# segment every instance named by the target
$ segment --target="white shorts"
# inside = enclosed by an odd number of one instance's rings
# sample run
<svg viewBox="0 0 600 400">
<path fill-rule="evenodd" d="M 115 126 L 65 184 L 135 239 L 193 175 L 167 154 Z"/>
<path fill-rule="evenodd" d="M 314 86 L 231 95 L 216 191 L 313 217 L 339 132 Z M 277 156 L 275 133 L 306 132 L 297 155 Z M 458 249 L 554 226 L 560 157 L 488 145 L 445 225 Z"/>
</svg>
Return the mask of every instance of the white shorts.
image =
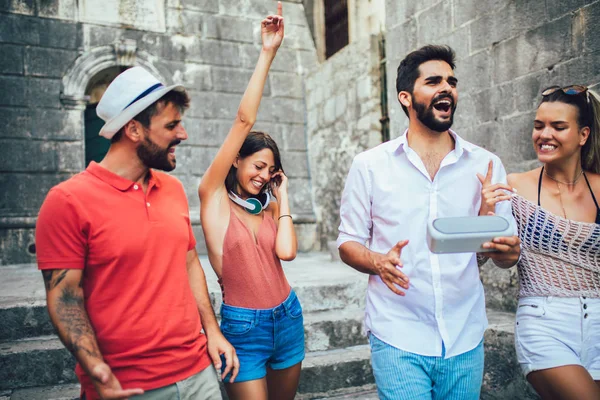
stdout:
<svg viewBox="0 0 600 400">
<path fill-rule="evenodd" d="M 579 365 L 584 367 L 590 374 L 594 380 L 600 380 L 600 299 L 596 298 L 527 297 L 519 299 L 516 317 L 515 340 L 517 358 L 525 376 L 534 371 L 568 365 Z"/>
</svg>

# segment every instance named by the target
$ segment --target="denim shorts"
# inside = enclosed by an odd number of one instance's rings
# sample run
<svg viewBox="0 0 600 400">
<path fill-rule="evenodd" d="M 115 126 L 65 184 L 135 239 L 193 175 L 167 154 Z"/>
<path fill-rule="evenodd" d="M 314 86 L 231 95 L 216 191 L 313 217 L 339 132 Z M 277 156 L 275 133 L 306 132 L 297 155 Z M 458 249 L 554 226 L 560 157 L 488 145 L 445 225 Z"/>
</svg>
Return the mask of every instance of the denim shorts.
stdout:
<svg viewBox="0 0 600 400">
<path fill-rule="evenodd" d="M 568 365 L 579 365 L 584 367 L 590 374 L 594 380 L 600 380 L 600 299 L 596 298 L 574 297 L 570 298 L 552 297 L 526 297 L 519 300 L 516 318 L 515 335 L 515 342 L 517 357 L 525 377 L 529 372 Z"/>
<path fill-rule="evenodd" d="M 240 364 L 240 370 L 235 382 L 241 382 L 265 378 L 267 371 L 267 366 L 275 370 L 286 369 L 302 361 L 305 357 L 303 317 L 300 303 L 293 289 L 286 300 L 277 307 L 270 309 L 249 309 L 222 304 L 221 311 L 221 330 L 226 339 L 235 347 Z M 224 381 L 229 382 L 229 374 Z M 226 366 L 223 359 L 223 371 Z"/>
</svg>

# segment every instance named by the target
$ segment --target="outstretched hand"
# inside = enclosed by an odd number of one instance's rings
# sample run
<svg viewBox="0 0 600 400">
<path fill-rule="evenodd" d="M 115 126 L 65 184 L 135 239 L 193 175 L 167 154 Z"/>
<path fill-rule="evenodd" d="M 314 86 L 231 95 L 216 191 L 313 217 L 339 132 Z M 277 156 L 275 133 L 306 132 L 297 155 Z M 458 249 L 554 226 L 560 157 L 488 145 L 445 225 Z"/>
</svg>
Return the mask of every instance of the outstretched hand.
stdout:
<svg viewBox="0 0 600 400">
<path fill-rule="evenodd" d="M 276 15 L 268 15 L 261 23 L 261 36 L 264 50 L 268 51 L 277 50 L 281 44 L 284 36 L 284 19 L 282 15 L 282 6 L 281 2 L 278 2 Z"/>
<path fill-rule="evenodd" d="M 406 294 L 398 288 L 398 286 L 406 290 L 409 288 L 409 280 L 407 276 L 398 269 L 404 266 L 403 265 L 401 258 L 402 249 L 408 244 L 408 240 L 404 240 L 398 242 L 386 255 L 379 254 L 375 262 L 375 269 L 378 275 L 390 290 L 399 295 L 403 296 Z"/>
<path fill-rule="evenodd" d="M 122 389 L 121 384 L 113 373 L 109 366 L 105 363 L 99 363 L 90 371 L 91 377 L 98 394 L 102 400 L 126 400 L 133 396 L 140 395 L 145 392 L 141 389 Z"/>
<path fill-rule="evenodd" d="M 488 169 L 485 177 L 477 172 L 477 176 L 482 185 L 481 196 L 482 196 L 479 214 L 480 216 L 484 216 L 491 212 L 495 212 L 495 206 L 498 202 L 510 200 L 514 191 L 512 187 L 507 184 L 500 183 L 492 184 L 493 161 L 489 160 Z M 508 195 L 505 191 L 511 192 Z"/>
</svg>

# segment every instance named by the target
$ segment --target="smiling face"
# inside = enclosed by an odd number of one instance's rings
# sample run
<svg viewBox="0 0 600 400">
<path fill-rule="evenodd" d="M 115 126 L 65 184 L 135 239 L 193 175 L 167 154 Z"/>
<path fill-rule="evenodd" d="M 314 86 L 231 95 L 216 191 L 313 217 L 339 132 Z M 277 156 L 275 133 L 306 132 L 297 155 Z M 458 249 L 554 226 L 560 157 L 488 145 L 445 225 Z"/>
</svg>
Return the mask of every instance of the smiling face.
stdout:
<svg viewBox="0 0 600 400">
<path fill-rule="evenodd" d="M 151 118 L 150 126 L 144 129 L 144 138 L 139 144 L 136 151 L 139 158 L 146 167 L 153 168 L 165 171 L 172 171 L 176 166 L 175 147 L 183 140 L 187 139 L 187 133 L 181 122 L 181 114 L 178 107 L 172 103 L 168 103 L 163 109 Z"/>
<path fill-rule="evenodd" d="M 457 89 L 457 80 L 450 65 L 444 61 L 438 60 L 432 60 L 424 63 L 419 66 L 419 76 L 415 82 L 412 94 L 405 92 L 399 93 L 399 100 L 408 108 L 409 112 L 410 118 L 415 118 L 432 131 L 441 132 L 445 132 L 452 126 L 454 113 L 457 105 L 458 96 Z"/>
<path fill-rule="evenodd" d="M 259 194 L 265 185 L 269 183 L 274 172 L 276 172 L 275 159 L 272 149 L 264 148 L 243 158 L 237 158 L 233 166 L 237 168 L 236 175 L 237 182 L 240 195 L 245 198 L 251 196 L 255 196 Z"/>
<path fill-rule="evenodd" d="M 590 132 L 588 127 L 580 128 L 578 124 L 579 113 L 577 107 L 561 102 L 543 102 L 538 108 L 534 123 L 534 128 L 532 134 L 533 145 L 540 162 L 545 163 L 563 162 L 571 159 L 581 157 L 581 149 L 587 140 Z"/>
</svg>

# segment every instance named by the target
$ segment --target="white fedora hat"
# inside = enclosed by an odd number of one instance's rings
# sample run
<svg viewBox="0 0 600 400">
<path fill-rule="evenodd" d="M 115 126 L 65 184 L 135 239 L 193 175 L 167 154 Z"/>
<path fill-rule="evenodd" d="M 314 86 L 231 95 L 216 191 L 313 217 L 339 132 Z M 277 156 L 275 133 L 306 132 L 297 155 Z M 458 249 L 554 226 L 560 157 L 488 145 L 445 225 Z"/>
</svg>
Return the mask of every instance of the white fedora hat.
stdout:
<svg viewBox="0 0 600 400">
<path fill-rule="evenodd" d="M 149 72 L 141 67 L 137 66 L 126 70 L 116 77 L 107 88 L 96 108 L 97 115 L 105 121 L 105 125 L 100 129 L 99 135 L 104 137 L 110 139 L 128 122 L 145 109 L 170 91 L 175 90 L 185 93 L 185 88 L 180 85 L 165 86 L 155 77 Z"/>
</svg>

